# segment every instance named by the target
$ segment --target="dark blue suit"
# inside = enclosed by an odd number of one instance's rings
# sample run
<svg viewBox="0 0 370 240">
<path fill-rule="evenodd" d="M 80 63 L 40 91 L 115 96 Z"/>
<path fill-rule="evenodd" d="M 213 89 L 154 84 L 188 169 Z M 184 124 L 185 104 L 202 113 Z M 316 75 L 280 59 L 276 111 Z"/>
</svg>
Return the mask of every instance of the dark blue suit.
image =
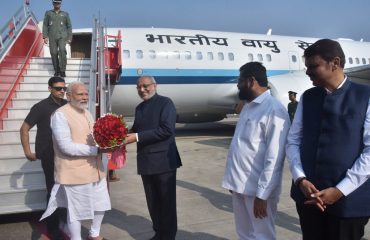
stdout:
<svg viewBox="0 0 370 240">
<path fill-rule="evenodd" d="M 135 120 L 131 131 L 138 134 L 137 153 L 137 166 L 138 172 L 142 177 L 147 202 L 149 211 L 153 224 L 153 228 L 156 233 L 156 239 L 167 240 L 175 239 L 177 228 L 176 203 L 176 169 L 181 166 L 181 161 L 175 141 L 176 109 L 171 99 L 156 94 L 151 98 L 141 103 L 137 106 L 135 114 Z"/>
</svg>

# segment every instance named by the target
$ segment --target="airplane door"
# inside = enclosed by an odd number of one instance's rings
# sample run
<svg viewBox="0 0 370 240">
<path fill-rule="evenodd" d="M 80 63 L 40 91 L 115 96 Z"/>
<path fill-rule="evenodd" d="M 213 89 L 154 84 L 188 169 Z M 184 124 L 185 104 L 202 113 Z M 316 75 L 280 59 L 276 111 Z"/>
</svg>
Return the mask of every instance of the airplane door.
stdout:
<svg viewBox="0 0 370 240">
<path fill-rule="evenodd" d="M 289 70 L 292 71 L 299 70 L 300 68 L 300 58 L 297 52 L 293 51 L 291 51 L 287 54 L 289 54 Z"/>
</svg>

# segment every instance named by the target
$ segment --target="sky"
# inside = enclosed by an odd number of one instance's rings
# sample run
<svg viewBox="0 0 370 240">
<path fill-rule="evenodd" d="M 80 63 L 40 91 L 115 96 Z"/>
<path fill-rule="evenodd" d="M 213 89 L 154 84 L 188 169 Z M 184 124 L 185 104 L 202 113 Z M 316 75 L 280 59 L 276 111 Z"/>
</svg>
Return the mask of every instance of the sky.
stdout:
<svg viewBox="0 0 370 240">
<path fill-rule="evenodd" d="M 99 17 L 106 22 L 107 27 L 158 27 L 204 30 L 265 34 L 271 27 L 273 35 L 281 35 L 323 38 L 347 38 L 358 40 L 370 41 L 370 0 L 233 0 L 62 0 L 62 9 L 70 14 L 73 28 L 87 28 L 93 26 L 93 17 Z M 0 9 L 0 27 L 2 28 L 16 11 L 23 4 L 23 0 L 1 0 Z M 52 0 L 30 0 L 30 7 L 38 21 L 42 20 L 45 11 L 52 8 Z"/>
</svg>

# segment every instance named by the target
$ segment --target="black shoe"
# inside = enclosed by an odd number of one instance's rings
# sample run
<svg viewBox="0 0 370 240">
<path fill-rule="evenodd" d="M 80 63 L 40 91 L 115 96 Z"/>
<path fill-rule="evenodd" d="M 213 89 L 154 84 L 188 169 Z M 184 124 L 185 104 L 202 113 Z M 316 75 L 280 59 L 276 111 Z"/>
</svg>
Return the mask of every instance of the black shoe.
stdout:
<svg viewBox="0 0 370 240">
<path fill-rule="evenodd" d="M 59 72 L 55 72 L 54 75 L 55 76 L 60 76 L 60 73 Z"/>
<path fill-rule="evenodd" d="M 65 72 L 61 72 L 60 75 L 62 77 L 66 77 L 66 76 Z"/>
</svg>

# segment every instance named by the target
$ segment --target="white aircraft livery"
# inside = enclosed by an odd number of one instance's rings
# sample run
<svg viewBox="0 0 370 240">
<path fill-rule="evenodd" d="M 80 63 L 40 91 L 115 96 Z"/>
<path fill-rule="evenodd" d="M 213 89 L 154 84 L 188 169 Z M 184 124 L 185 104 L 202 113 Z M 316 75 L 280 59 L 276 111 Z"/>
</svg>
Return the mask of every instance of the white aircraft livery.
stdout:
<svg viewBox="0 0 370 240">
<path fill-rule="evenodd" d="M 129 115 L 133 115 L 135 106 L 141 101 L 137 95 L 136 82 L 139 77 L 146 75 L 154 76 L 158 84 L 157 89 L 158 93 L 171 98 L 175 103 L 178 114 L 177 122 L 201 122 L 222 120 L 227 114 L 234 113 L 234 108 L 238 101 L 237 79 L 239 75 L 239 67 L 250 61 L 258 61 L 263 63 L 267 70 L 272 94 L 286 106 L 288 102 L 288 91 L 295 91 L 300 96 L 307 89 L 313 86 L 306 74 L 302 51 L 319 39 L 311 38 L 281 36 L 193 30 L 156 28 L 108 28 L 106 34 L 116 36 L 120 30 L 122 37 L 122 71 L 119 80 L 112 88 L 112 108 L 113 112 Z M 370 43 L 344 39 L 338 39 L 346 55 L 346 72 L 352 80 L 365 83 L 370 79 Z M 74 30 L 74 36 L 83 34 L 84 30 Z"/>
</svg>

